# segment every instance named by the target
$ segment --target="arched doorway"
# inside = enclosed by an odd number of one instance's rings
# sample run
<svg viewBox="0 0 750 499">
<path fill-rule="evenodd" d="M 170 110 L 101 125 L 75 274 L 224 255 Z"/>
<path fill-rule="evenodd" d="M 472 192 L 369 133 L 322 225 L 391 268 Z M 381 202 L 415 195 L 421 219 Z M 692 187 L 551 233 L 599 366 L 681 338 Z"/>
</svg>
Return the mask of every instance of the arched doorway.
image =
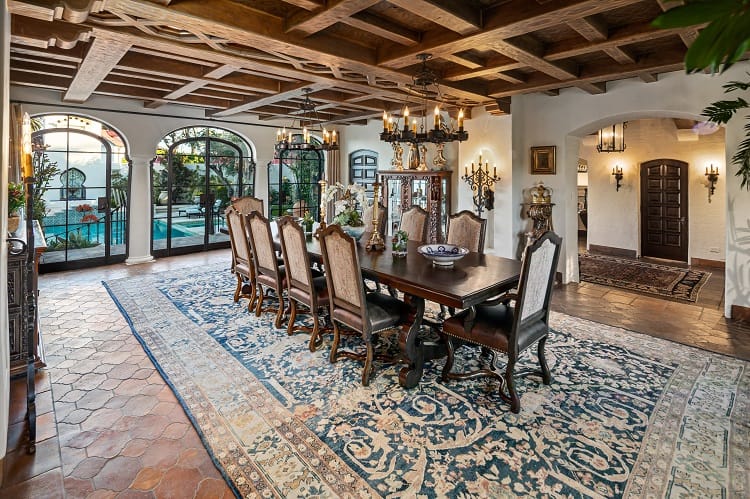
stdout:
<svg viewBox="0 0 750 499">
<path fill-rule="evenodd" d="M 122 135 L 108 125 L 87 117 L 64 114 L 52 114 L 32 117 L 33 163 L 37 182 L 33 217 L 38 219 L 44 231 L 47 247 L 40 264 L 40 272 L 64 270 L 114 263 L 124 261 L 127 255 L 129 184 L 131 165 Z"/>
<path fill-rule="evenodd" d="M 157 148 L 157 154 L 151 165 L 152 204 L 151 247 L 153 256 L 169 256 L 229 246 L 229 237 L 220 230 L 225 226 L 224 210 L 230 202 L 231 198 L 254 194 L 255 164 L 253 151 L 247 141 L 234 132 L 218 128 L 200 126 L 184 128 L 170 133 L 161 140 Z"/>
</svg>

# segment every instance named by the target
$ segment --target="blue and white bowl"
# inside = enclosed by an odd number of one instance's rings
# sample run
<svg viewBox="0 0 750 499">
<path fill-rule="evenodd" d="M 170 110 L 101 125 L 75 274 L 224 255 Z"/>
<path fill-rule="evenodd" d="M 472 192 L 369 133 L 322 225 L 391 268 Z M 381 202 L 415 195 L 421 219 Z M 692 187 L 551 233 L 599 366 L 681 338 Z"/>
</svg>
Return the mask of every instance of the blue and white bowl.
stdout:
<svg viewBox="0 0 750 499">
<path fill-rule="evenodd" d="M 455 261 L 459 260 L 469 253 L 468 248 L 450 244 L 428 244 L 417 247 L 418 252 L 428 259 L 431 260 L 434 265 L 448 267 L 453 265 Z"/>
</svg>

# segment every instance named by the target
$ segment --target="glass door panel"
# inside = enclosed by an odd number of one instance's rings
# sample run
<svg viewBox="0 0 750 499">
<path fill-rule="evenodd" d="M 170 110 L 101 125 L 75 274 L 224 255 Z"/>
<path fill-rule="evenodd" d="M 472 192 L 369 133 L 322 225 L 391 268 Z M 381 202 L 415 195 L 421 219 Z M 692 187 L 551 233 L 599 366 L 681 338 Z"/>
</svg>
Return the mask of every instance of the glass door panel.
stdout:
<svg viewBox="0 0 750 499">
<path fill-rule="evenodd" d="M 206 225 L 215 196 L 206 188 L 205 142 L 181 143 L 176 149 L 180 151 L 191 151 L 187 154 L 173 153 L 171 157 L 172 196 L 167 227 L 167 243 L 169 248 L 178 248 L 205 245 Z"/>
</svg>

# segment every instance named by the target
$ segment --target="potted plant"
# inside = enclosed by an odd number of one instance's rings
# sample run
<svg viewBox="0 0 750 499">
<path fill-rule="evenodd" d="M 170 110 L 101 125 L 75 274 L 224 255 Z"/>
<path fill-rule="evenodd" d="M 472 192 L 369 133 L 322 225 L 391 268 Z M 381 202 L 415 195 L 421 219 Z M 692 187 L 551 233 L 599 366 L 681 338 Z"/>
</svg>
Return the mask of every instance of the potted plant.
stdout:
<svg viewBox="0 0 750 499">
<path fill-rule="evenodd" d="M 20 208 L 24 206 L 25 200 L 23 184 L 19 183 L 9 183 L 8 188 L 8 232 L 15 232 L 18 228 L 20 221 L 20 216 L 19 212 Z"/>
<path fill-rule="evenodd" d="M 305 232 L 309 234 L 310 233 L 312 232 L 312 228 L 314 223 L 314 219 L 309 211 L 305 211 L 302 221 L 304 228 Z"/>
<path fill-rule="evenodd" d="M 397 230 L 394 234 L 392 238 L 392 254 L 397 257 L 406 256 L 407 250 L 408 233 L 403 230 Z"/>
<path fill-rule="evenodd" d="M 364 211 L 369 205 L 364 186 L 355 183 L 345 187 L 342 183 L 337 183 L 329 186 L 323 196 L 323 201 L 326 203 L 334 200 L 337 194 L 341 195 L 340 199 L 334 201 L 334 212 L 333 223 L 340 225 L 345 232 L 356 239 L 359 239 L 363 235 L 365 225 L 359 208 Z"/>
</svg>

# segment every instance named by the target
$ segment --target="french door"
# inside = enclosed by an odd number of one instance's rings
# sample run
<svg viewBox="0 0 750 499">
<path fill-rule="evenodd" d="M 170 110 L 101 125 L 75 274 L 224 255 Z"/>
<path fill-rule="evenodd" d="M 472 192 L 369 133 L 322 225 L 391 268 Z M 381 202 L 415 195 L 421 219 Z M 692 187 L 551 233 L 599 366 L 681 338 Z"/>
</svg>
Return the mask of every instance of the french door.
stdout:
<svg viewBox="0 0 750 499">
<path fill-rule="evenodd" d="M 182 140 L 171 145 L 164 161 L 153 161 L 151 170 L 153 191 L 152 202 L 152 255 L 159 256 L 181 254 L 229 246 L 229 236 L 221 230 L 226 226 L 224 211 L 233 197 L 242 195 L 243 152 L 236 144 L 216 137 L 201 137 Z"/>
</svg>

